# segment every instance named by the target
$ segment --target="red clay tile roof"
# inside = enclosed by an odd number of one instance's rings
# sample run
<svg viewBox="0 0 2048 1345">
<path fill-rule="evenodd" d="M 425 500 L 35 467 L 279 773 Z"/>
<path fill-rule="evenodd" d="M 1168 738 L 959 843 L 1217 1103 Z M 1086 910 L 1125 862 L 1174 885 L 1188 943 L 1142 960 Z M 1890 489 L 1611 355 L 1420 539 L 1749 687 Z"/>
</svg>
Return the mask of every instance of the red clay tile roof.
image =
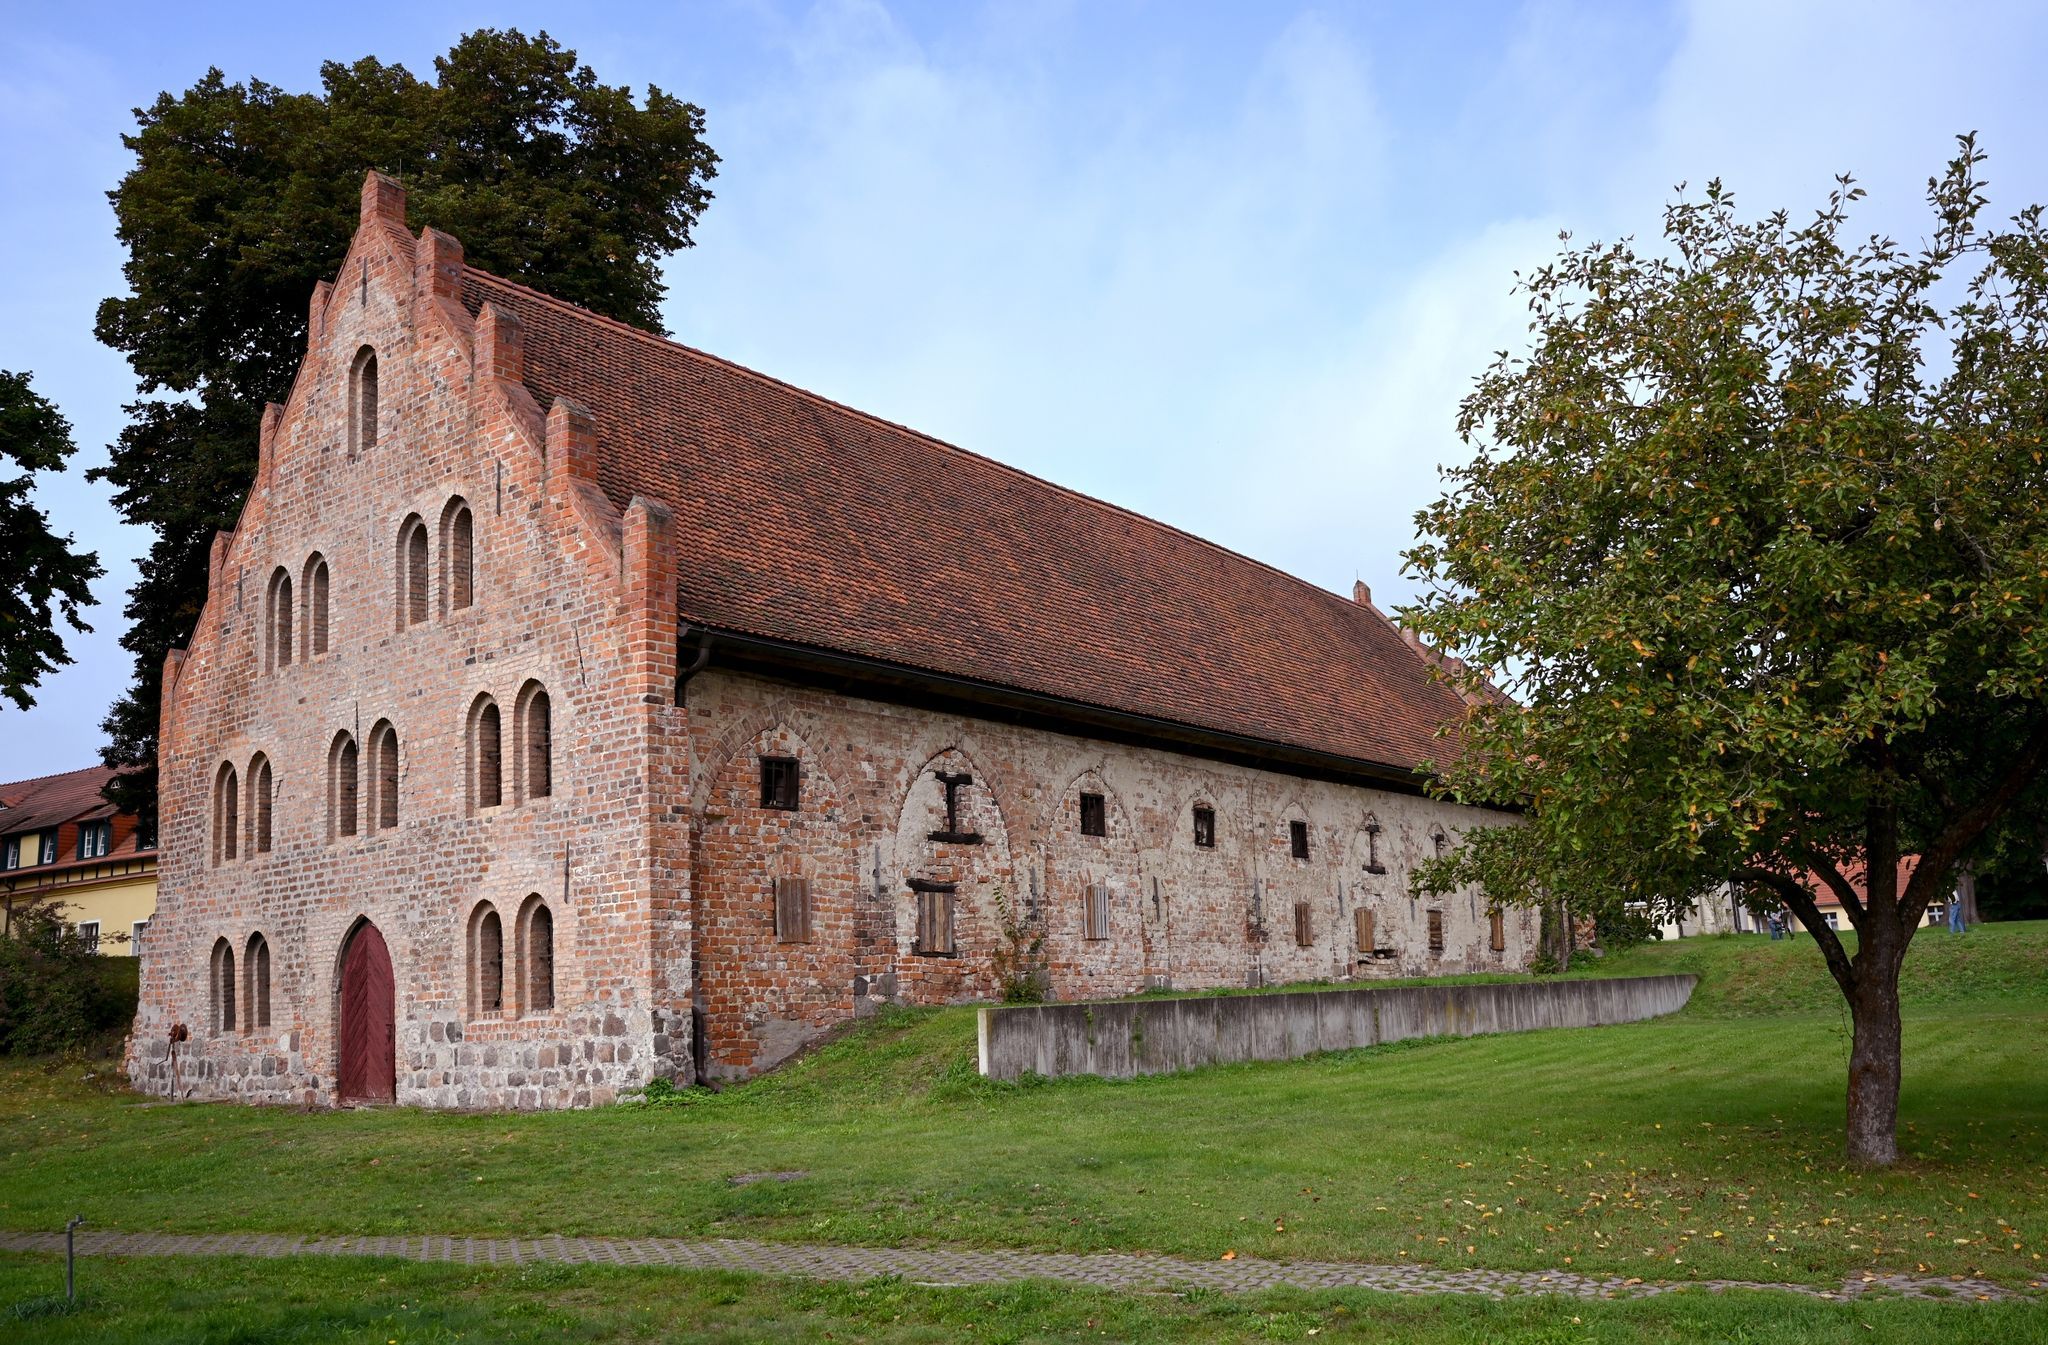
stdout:
<svg viewBox="0 0 2048 1345">
<path fill-rule="evenodd" d="M 62 823 L 113 816 L 114 808 L 101 797 L 101 790 L 115 772 L 111 767 L 97 766 L 0 785 L 0 835 L 11 835 L 26 831 L 42 830 Z"/>
<path fill-rule="evenodd" d="M 525 382 L 542 406 L 566 394 L 595 413 L 602 489 L 621 508 L 637 493 L 668 504 L 677 518 L 681 616 L 695 623 L 884 661 L 1403 770 L 1448 750 L 1431 736 L 1439 723 L 1462 718 L 1464 706 L 1375 611 L 1204 540 L 676 343 L 666 341 L 468 267 L 462 300 L 473 314 L 486 302 L 515 313 L 524 326 Z"/>
</svg>

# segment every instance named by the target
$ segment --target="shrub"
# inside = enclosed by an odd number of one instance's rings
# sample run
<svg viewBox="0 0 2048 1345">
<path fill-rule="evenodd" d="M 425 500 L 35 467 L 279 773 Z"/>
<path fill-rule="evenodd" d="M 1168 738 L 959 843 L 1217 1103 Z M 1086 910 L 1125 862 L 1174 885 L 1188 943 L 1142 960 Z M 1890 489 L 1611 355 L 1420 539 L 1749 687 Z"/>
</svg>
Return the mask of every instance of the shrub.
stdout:
<svg viewBox="0 0 2048 1345">
<path fill-rule="evenodd" d="M 136 992 L 132 959 L 101 957 L 51 905 L 14 910 L 9 921 L 9 937 L 0 938 L 0 1054 L 24 1055 L 84 1051 L 125 1030 L 136 1010 Z"/>
</svg>

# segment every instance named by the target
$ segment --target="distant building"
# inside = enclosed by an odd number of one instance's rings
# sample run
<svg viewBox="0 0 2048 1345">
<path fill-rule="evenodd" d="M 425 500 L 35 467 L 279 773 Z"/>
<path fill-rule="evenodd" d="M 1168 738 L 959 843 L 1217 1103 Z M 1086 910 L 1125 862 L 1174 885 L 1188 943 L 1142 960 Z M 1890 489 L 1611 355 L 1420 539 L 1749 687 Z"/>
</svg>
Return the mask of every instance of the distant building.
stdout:
<svg viewBox="0 0 2048 1345">
<path fill-rule="evenodd" d="M 1850 930 L 1853 925 L 1838 896 L 1818 874 L 1808 873 L 1802 881 L 1814 895 L 1815 904 L 1821 917 L 1831 929 Z M 1860 866 L 1847 868 L 1844 875 L 1859 901 L 1867 900 L 1866 871 Z M 1918 864 L 1918 855 L 1907 855 L 1898 860 L 1897 881 L 1898 891 L 1903 892 Z M 1944 896 L 1941 901 L 1930 905 L 1920 923 L 1930 926 L 1945 923 L 1944 907 L 1948 898 Z M 1798 916 L 1786 911 L 1787 930 L 1804 932 L 1805 926 Z"/>
<path fill-rule="evenodd" d="M 0 785 L 0 900 L 9 926 L 16 911 L 37 905 L 61 905 L 64 915 L 107 954 L 135 956 L 155 910 L 157 889 L 156 841 L 134 814 L 121 812 L 102 797 L 102 789 L 114 772 L 110 767 L 94 767 Z"/>
</svg>

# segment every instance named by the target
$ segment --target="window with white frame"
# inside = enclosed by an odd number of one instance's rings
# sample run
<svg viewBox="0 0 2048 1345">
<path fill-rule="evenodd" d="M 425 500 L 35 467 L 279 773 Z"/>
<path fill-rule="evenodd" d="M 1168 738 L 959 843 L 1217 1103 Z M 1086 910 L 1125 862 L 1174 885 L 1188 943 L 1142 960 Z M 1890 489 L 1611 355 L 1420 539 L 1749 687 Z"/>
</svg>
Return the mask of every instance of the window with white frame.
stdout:
<svg viewBox="0 0 2048 1345">
<path fill-rule="evenodd" d="M 41 837 L 39 864 L 54 864 L 57 859 L 58 834 L 54 828 L 43 833 Z"/>
<path fill-rule="evenodd" d="M 80 825 L 77 853 L 79 859 L 92 859 L 106 856 L 111 848 L 112 821 L 85 822 Z"/>
<path fill-rule="evenodd" d="M 100 921 L 84 921 L 77 924 L 76 929 L 79 937 L 88 951 L 98 952 L 100 940 Z"/>
</svg>

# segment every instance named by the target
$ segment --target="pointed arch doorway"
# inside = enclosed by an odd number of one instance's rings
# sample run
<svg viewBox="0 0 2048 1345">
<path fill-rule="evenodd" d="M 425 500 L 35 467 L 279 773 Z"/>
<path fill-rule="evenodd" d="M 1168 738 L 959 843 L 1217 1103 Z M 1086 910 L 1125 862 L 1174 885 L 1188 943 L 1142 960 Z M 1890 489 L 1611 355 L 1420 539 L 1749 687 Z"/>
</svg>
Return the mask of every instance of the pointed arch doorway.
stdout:
<svg viewBox="0 0 2048 1345">
<path fill-rule="evenodd" d="M 340 980 L 337 1089 L 341 1101 L 395 1102 L 395 983 L 388 949 L 379 929 L 364 919 L 352 931 L 344 947 Z"/>
</svg>

